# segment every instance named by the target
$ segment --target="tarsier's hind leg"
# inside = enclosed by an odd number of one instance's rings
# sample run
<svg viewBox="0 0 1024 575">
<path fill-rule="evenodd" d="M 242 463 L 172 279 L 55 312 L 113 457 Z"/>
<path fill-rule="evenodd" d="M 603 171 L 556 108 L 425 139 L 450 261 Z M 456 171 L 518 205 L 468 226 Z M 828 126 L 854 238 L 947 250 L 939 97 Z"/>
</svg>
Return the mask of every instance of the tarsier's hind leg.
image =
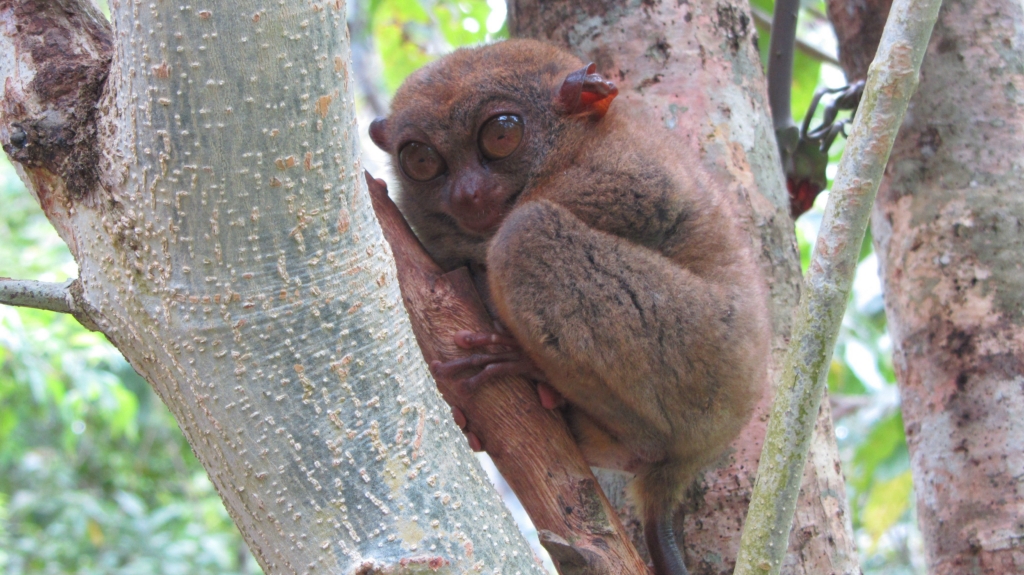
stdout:
<svg viewBox="0 0 1024 575">
<path fill-rule="evenodd" d="M 640 461 L 648 463 L 676 455 L 680 438 L 691 438 L 701 444 L 708 412 L 717 401 L 718 354 L 714 352 L 728 332 L 729 300 L 712 285 L 657 252 L 592 228 L 559 205 L 540 200 L 515 207 L 491 242 L 487 262 L 491 292 L 502 319 L 566 399 L 606 426 L 609 434 L 629 444 Z"/>
<path fill-rule="evenodd" d="M 680 494 L 709 453 L 719 453 L 720 432 L 711 413 L 721 409 L 722 394 L 719 346 L 729 342 L 731 303 L 729 293 L 655 251 L 589 227 L 562 206 L 538 200 L 516 207 L 499 229 L 488 252 L 488 273 L 495 305 L 505 323 L 571 405 L 570 422 L 588 460 L 638 473 L 633 487 L 642 510 L 646 538 L 658 575 L 683 575 L 687 572 L 672 532 L 672 512 Z M 577 409 L 584 415 L 572 417 Z"/>
</svg>

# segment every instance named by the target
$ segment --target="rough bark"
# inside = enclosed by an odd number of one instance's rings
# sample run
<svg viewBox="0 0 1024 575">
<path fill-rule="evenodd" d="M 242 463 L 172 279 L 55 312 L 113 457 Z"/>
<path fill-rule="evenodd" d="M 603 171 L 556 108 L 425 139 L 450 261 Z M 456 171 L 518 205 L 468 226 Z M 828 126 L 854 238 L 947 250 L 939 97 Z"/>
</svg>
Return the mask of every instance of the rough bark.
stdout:
<svg viewBox="0 0 1024 575">
<path fill-rule="evenodd" d="M 1024 40 L 1024 9 L 1016 0 L 983 0 L 975 2 L 947 1 L 939 17 L 922 70 L 920 87 L 896 143 L 871 221 L 880 265 L 916 493 L 919 524 L 923 533 L 929 573 L 940 575 L 968 573 L 1000 574 L 1024 572 L 1024 455 L 1024 269 L 1020 260 L 1024 249 Z M 869 34 L 861 37 L 846 31 L 847 22 L 837 17 L 836 25 L 853 62 L 875 52 Z M 856 3 L 832 0 L 830 15 L 857 12 Z"/>
<path fill-rule="evenodd" d="M 547 39 L 597 63 L 599 71 L 615 80 L 621 90 L 616 105 L 642 106 L 649 116 L 650 130 L 667 130 L 694 154 L 742 214 L 770 284 L 776 358 L 786 348 L 792 325 L 791 312 L 799 297 L 801 277 L 786 192 L 769 115 L 764 80 L 756 47 L 756 34 L 745 2 L 585 2 L 523 0 L 509 3 L 510 29 L 513 35 Z M 750 425 L 718 468 L 711 469 L 692 487 L 676 525 L 691 573 L 731 573 L 739 545 L 740 534 L 756 472 L 771 397 L 764 400 Z M 855 573 L 859 571 L 851 534 L 847 529 L 845 493 L 826 401 L 823 405 L 809 465 L 805 470 L 794 530 L 783 570 L 787 573 Z M 602 481 L 623 516 L 633 516 L 622 494 L 622 482 Z M 628 524 L 638 530 L 634 519 Z"/>
<path fill-rule="evenodd" d="M 114 33 L 87 0 L 0 0 L 0 65 L 5 77 L 0 141 L 77 260 L 81 276 L 59 294 L 109 338 L 168 405 L 266 573 L 323 571 L 360 574 L 438 572 L 537 573 L 534 559 L 466 445 L 424 367 L 401 302 L 390 253 L 373 217 L 358 160 L 343 2 L 268 4 L 243 0 L 216 2 L 208 8 L 166 3 L 113 2 Z"/>
</svg>

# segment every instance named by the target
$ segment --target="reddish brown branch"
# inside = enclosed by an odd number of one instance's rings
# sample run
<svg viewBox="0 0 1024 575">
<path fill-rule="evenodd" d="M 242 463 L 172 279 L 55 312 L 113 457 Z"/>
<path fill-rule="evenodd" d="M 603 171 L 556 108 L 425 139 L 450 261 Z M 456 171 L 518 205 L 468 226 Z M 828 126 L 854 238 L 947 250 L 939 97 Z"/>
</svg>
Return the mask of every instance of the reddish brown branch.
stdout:
<svg viewBox="0 0 1024 575">
<path fill-rule="evenodd" d="M 467 429 L 478 437 L 542 534 L 542 539 L 563 575 L 571 573 L 646 574 L 646 565 L 630 542 L 618 518 L 583 459 L 560 414 L 542 408 L 534 386 L 524 378 L 508 376 L 482 386 L 469 397 L 450 381 L 438 380 L 438 387 L 445 399 L 464 413 L 468 421 Z M 366 176 L 375 213 L 394 254 L 403 299 L 423 356 L 427 362 L 452 360 L 468 353 L 454 345 L 454 335 L 461 330 L 481 332 L 493 330 L 492 322 L 465 267 L 445 274 L 425 251 L 388 195 L 385 183 Z"/>
</svg>

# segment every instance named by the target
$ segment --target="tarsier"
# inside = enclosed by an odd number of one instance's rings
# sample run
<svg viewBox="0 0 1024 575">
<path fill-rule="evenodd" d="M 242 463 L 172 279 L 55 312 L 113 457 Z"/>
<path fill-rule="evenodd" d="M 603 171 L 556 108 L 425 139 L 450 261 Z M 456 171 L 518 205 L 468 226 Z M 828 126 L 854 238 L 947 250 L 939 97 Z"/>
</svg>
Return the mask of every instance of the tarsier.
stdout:
<svg viewBox="0 0 1024 575">
<path fill-rule="evenodd" d="M 395 95 L 390 116 L 372 122 L 371 139 L 391 156 L 399 179 L 399 207 L 433 258 L 446 270 L 468 265 L 490 308 L 508 332 L 456 335 L 460 346 L 475 350 L 473 357 L 433 366 L 434 373 L 449 376 L 475 369 L 464 385 L 473 386 L 497 373 L 519 372 L 539 381 L 547 408 L 556 396 L 588 464 L 635 473 L 632 490 L 642 517 L 647 544 L 658 575 L 687 574 L 672 531 L 672 512 L 698 471 L 719 457 L 748 420 L 764 383 L 769 334 L 763 283 L 745 236 L 713 184 L 700 178 L 679 147 L 658 140 L 651 129 L 611 104 L 619 90 L 572 54 L 536 41 L 517 40 L 455 52 L 412 74 Z"/>
</svg>

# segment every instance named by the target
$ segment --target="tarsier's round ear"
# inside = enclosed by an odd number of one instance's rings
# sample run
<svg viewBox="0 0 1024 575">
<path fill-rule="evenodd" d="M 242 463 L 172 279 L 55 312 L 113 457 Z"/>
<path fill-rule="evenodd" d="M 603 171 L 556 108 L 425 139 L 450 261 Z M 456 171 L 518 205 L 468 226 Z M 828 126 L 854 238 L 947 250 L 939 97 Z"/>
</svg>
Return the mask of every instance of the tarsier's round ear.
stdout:
<svg viewBox="0 0 1024 575">
<path fill-rule="evenodd" d="M 614 83 L 604 78 L 596 72 L 596 66 L 593 62 L 569 74 L 564 81 L 556 98 L 556 104 L 569 115 L 585 114 L 595 118 L 600 118 L 604 116 L 614 98 L 618 94 L 618 90 Z"/>
<path fill-rule="evenodd" d="M 369 134 L 373 142 L 382 150 L 386 152 L 392 152 L 390 151 L 386 137 L 386 125 L 387 119 L 383 117 L 379 117 L 371 122 L 369 129 Z"/>
</svg>

